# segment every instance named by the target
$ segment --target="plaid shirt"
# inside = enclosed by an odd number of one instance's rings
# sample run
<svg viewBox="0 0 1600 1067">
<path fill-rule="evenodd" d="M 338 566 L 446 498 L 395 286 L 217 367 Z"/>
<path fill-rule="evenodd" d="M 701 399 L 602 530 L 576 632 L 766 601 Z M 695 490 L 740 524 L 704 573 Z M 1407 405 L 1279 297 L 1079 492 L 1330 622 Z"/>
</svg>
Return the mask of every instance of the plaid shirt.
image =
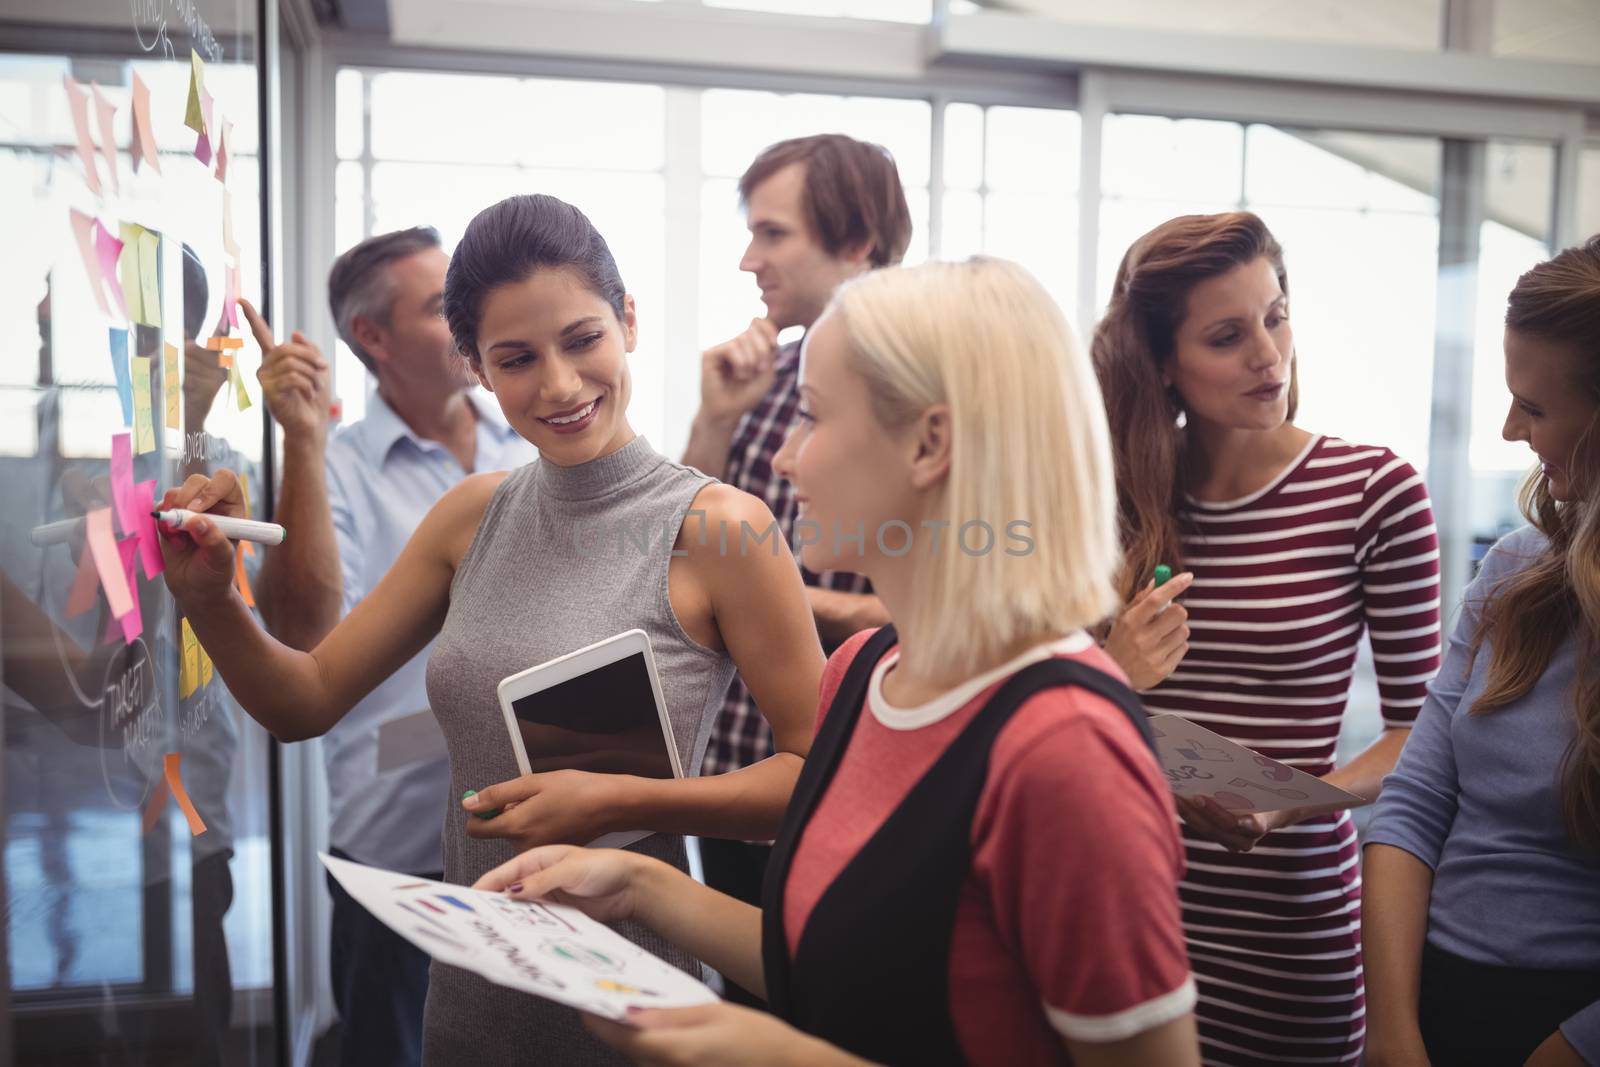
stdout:
<svg viewBox="0 0 1600 1067">
<path fill-rule="evenodd" d="M 774 474 L 772 462 L 796 421 L 799 404 L 799 342 L 782 346 L 776 356 L 775 377 L 769 391 L 738 423 L 722 480 L 763 500 L 772 512 L 786 541 L 792 545 L 797 509 L 792 484 Z M 774 754 L 775 748 L 772 733 L 741 678 L 736 675 L 727 694 L 701 770 L 706 775 L 730 772 L 758 762 Z M 854 593 L 871 593 L 870 583 L 863 576 L 842 572 L 813 573 L 801 566 L 801 578 L 809 586 Z"/>
</svg>

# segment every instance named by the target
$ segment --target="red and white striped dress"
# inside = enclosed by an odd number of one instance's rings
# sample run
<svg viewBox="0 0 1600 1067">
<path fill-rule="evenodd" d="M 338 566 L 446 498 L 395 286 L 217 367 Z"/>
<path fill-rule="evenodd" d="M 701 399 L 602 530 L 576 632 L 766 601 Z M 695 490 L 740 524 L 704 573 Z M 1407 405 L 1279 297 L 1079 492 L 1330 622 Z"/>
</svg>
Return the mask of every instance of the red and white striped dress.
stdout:
<svg viewBox="0 0 1600 1067">
<path fill-rule="evenodd" d="M 1173 675 L 1143 696 L 1149 711 L 1178 713 L 1238 742 L 1318 776 L 1331 772 L 1362 631 L 1370 631 L 1385 726 L 1410 726 L 1440 663 L 1439 550 L 1429 498 L 1418 472 L 1386 448 L 1357 446 L 1334 438 L 1315 438 L 1273 483 L 1245 498 L 1225 503 L 1189 502 L 1182 563 L 1197 576 L 1182 600 L 1189 612 L 1190 650 Z M 1236 854 L 1185 832 L 1187 871 L 1180 890 L 1187 946 L 1199 991 L 1197 1010 L 1205 1064 L 1244 1067 L 1357 1063 L 1363 1049 L 1365 1018 L 1360 943 L 1360 881 L 1356 835 L 1348 813 L 1313 818 L 1265 837 L 1250 853 Z"/>
</svg>

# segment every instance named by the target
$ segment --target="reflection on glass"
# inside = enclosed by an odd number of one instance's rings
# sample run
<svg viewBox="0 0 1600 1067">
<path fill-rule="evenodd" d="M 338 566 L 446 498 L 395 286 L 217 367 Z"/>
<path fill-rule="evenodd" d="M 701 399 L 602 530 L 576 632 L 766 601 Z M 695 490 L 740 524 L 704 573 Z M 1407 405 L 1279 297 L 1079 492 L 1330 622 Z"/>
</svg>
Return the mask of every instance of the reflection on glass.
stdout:
<svg viewBox="0 0 1600 1067">
<path fill-rule="evenodd" d="M 0 336 L 8 352 L 0 382 L 0 491 L 0 680 L 3 690 L 5 944 L 12 1047 L 0 1050 L 0 1061 L 17 1063 L 266 1064 L 275 1058 L 266 740 L 257 728 L 244 729 L 220 679 L 187 680 L 181 627 L 141 522 L 153 498 L 188 475 L 224 462 L 260 483 L 261 411 L 243 402 L 206 340 L 220 331 L 231 266 L 245 295 L 260 293 L 257 77 L 252 42 L 219 24 L 200 36 L 210 107 L 207 163 L 196 156 L 198 133 L 184 123 L 191 73 L 187 50 L 158 26 L 130 23 L 127 6 L 90 4 L 79 13 L 107 24 L 93 29 L 95 57 L 0 54 L 0 116 L 9 146 L 0 154 L 0 194 L 8 206 L 12 252 L 0 265 Z M 149 126 L 133 121 L 136 85 L 149 89 Z M 88 101 L 82 141 L 69 101 L 76 86 Z M 130 150 L 147 130 L 158 154 L 135 161 Z M 205 830 L 193 834 L 174 788 L 191 802 Z M 259 355 L 248 349 L 233 354 L 252 384 Z M 121 434 L 129 434 L 128 465 L 108 461 Z M 116 34 L 126 34 L 124 58 L 105 54 Z M 254 24 L 253 7 L 239 4 L 229 15 Z M 93 245 L 96 223 L 108 243 L 103 261 Z M 92 238 L 85 256 L 75 218 Z"/>
</svg>

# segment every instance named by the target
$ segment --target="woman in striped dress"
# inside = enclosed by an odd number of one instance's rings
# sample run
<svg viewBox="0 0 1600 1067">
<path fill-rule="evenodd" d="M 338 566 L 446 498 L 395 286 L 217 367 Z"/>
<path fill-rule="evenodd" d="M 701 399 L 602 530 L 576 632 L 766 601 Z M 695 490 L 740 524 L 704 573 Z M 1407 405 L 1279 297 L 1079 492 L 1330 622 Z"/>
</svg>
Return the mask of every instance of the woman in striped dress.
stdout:
<svg viewBox="0 0 1600 1067">
<path fill-rule="evenodd" d="M 1314 434 L 1293 424 L 1298 392 L 1282 250 L 1258 217 L 1242 212 L 1172 219 L 1135 242 L 1120 266 L 1107 315 L 1097 328 L 1092 352 L 1110 413 L 1126 556 L 1121 586 L 1129 605 L 1107 635 L 1106 648 L 1136 682 L 1150 711 L 1176 714 L 1372 801 L 1393 767 L 1439 662 L 1438 549 L 1430 504 L 1420 475 L 1391 451 Z M 1285 811 L 1238 818 L 1210 801 L 1180 801 L 1188 870 L 1180 888 L 1187 944 L 1199 989 L 1198 1017 L 1205 1063 L 1241 1067 L 1358 1063 L 1365 1033 L 1358 850 L 1350 815 Z M 1385 731 L 1371 746 L 1340 768 L 1333 761 L 1362 632 L 1371 634 Z M 1174 585 L 1185 603 L 1159 611 L 1171 594 L 1147 581 L 1158 563 L 1186 571 Z"/>
</svg>

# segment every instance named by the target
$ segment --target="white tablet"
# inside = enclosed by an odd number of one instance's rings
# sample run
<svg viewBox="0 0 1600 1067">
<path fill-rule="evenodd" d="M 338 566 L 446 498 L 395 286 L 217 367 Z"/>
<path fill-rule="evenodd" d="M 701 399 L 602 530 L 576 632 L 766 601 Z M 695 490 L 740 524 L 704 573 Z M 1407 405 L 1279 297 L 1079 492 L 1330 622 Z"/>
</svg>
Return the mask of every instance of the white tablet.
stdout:
<svg viewBox="0 0 1600 1067">
<path fill-rule="evenodd" d="M 507 677 L 498 684 L 498 695 L 520 771 L 525 774 L 570 769 L 658 778 L 681 778 L 683 774 L 648 637 L 644 631 L 636 628 Z M 589 843 L 589 847 L 619 848 L 648 836 L 654 831 L 626 831 L 607 834 Z"/>
</svg>

